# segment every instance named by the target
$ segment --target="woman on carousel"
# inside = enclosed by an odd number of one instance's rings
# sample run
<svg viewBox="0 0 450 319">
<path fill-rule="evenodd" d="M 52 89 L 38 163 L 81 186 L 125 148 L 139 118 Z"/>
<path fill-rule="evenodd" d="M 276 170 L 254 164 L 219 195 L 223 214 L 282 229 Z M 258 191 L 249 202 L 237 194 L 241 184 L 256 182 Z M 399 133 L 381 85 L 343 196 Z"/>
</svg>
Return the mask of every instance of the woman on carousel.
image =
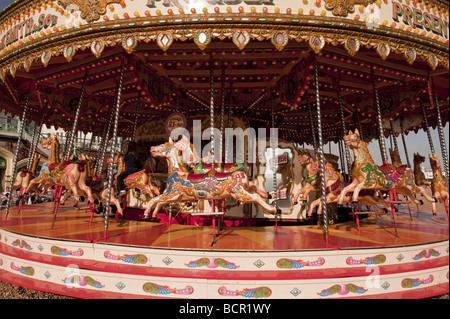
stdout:
<svg viewBox="0 0 450 319">
<path fill-rule="evenodd" d="M 138 161 L 137 150 L 137 144 L 133 141 L 127 141 L 124 147 L 125 152 L 124 159 L 125 170 L 120 174 L 118 175 L 117 180 L 118 196 L 122 196 L 126 194 L 124 181 L 127 176 L 140 170 Z"/>
</svg>

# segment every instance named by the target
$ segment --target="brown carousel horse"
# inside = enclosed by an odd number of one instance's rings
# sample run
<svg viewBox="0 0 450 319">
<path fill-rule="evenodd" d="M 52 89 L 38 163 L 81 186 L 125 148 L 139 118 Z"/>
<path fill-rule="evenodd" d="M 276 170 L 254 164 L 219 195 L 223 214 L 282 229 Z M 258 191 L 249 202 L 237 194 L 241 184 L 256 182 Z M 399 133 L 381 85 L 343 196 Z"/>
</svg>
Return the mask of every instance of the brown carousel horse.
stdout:
<svg viewBox="0 0 450 319">
<path fill-rule="evenodd" d="M 148 193 L 152 197 L 160 194 L 159 187 L 152 185 L 152 175 L 144 169 L 143 170 L 133 173 L 127 176 L 124 180 L 125 187 L 128 189 L 133 188 L 139 189 L 140 191 L 144 191 Z M 115 182 L 117 186 L 117 177 L 125 170 L 124 155 L 117 152 L 114 158 L 114 162 L 117 166 L 117 172 L 114 177 Z"/>
<path fill-rule="evenodd" d="M 166 158 L 168 165 L 168 176 L 166 190 L 160 195 L 151 199 L 144 213 L 144 218 L 148 218 L 152 208 L 155 207 L 152 214 L 152 220 L 156 219 L 158 213 L 162 206 L 171 203 L 186 201 L 196 201 L 200 199 L 209 200 L 213 200 L 232 198 L 244 203 L 258 203 L 263 209 L 272 214 L 277 213 L 277 209 L 266 203 L 264 199 L 258 194 L 253 194 L 248 191 L 249 187 L 248 175 L 243 171 L 237 171 L 230 173 L 222 173 L 212 170 L 204 174 L 190 174 L 182 171 L 177 167 L 178 163 L 178 150 L 171 141 L 170 141 L 161 145 L 152 147 L 151 152 L 152 156 Z"/>
<path fill-rule="evenodd" d="M 72 163 L 69 161 L 61 161 L 59 155 L 59 140 L 56 135 L 52 134 L 49 138 L 42 141 L 41 143 L 44 148 L 51 150 L 51 154 L 49 160 L 43 164 L 38 177 L 31 180 L 25 192 L 27 193 L 39 184 L 48 186 L 51 185 L 55 185 L 60 186 L 72 191 L 75 197 L 79 200 L 80 194 L 83 191 L 87 196 L 89 200 L 92 204 L 93 200 L 91 190 L 86 184 L 87 173 L 85 167 L 85 163 L 82 162 L 78 163 Z"/>
<path fill-rule="evenodd" d="M 425 162 L 425 157 L 420 155 L 419 153 L 414 153 L 414 161 L 413 159 L 414 165 L 414 170 L 413 168 L 415 180 L 416 185 L 421 186 L 427 186 L 431 188 L 431 184 L 426 180 L 425 175 L 422 171 L 421 168 L 421 163 Z"/>
<path fill-rule="evenodd" d="M 433 154 L 433 156 L 429 155 L 430 163 L 433 173 L 433 179 L 431 185 L 432 194 L 441 204 L 443 201 L 446 211 L 448 218 L 449 192 L 449 186 L 448 179 L 442 173 L 440 165 L 440 161 L 436 154 Z M 436 203 L 432 203 L 432 209 L 433 215 L 436 215 Z"/>
<path fill-rule="evenodd" d="M 319 160 L 317 156 L 315 158 L 306 151 L 300 155 L 298 159 L 302 165 L 306 165 L 306 169 L 309 175 L 305 180 L 306 184 L 297 194 L 294 198 L 294 203 L 296 203 L 300 195 L 302 195 L 305 202 L 306 196 L 312 191 L 316 191 L 320 190 L 321 173 L 319 169 Z M 338 202 L 338 197 L 345 186 L 344 179 L 341 173 L 335 170 L 331 163 L 325 162 L 325 169 L 326 195 L 326 204 Z M 375 191 L 371 190 L 367 190 L 360 193 L 357 201 L 367 206 L 373 206 L 376 213 L 377 209 L 377 205 L 382 205 L 389 209 L 391 209 L 384 200 L 376 196 Z M 317 214 L 322 214 L 322 199 L 320 198 L 312 202 L 308 211 L 307 215 L 311 216 L 315 207 L 319 206 Z M 348 203 L 352 201 L 352 193 L 347 193 L 345 197 L 344 202 Z"/>
<path fill-rule="evenodd" d="M 362 189 L 370 189 L 380 191 L 389 191 L 394 190 L 398 193 L 406 196 L 417 205 L 422 203 L 414 198 L 414 193 L 419 193 L 423 195 L 428 202 L 435 202 L 435 200 L 426 194 L 423 188 L 419 187 L 415 184 L 413 171 L 405 165 L 396 168 L 386 163 L 382 166 L 375 165 L 365 142 L 361 140 L 357 129 L 353 134 L 351 130 L 349 135 L 344 136 L 344 142 L 354 153 L 355 159 L 352 172 L 352 182 L 347 186 L 343 190 L 339 196 L 338 201 L 339 205 L 343 203 L 348 192 L 353 192 L 352 201 L 357 202 L 359 194 Z"/>
</svg>

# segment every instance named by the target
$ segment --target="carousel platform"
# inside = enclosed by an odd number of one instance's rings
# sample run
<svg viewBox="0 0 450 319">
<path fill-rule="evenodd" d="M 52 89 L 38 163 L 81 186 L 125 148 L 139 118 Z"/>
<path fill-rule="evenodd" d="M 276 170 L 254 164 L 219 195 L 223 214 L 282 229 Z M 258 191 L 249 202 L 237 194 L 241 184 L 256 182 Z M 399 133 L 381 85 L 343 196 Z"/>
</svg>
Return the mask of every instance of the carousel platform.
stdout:
<svg viewBox="0 0 450 319">
<path fill-rule="evenodd" d="M 324 298 L 424 298 L 449 293 L 449 225 L 445 211 L 434 216 L 429 212 L 411 207 L 412 219 L 404 207 L 397 214 L 398 238 L 395 234 L 391 214 L 361 219 L 359 232 L 354 221 L 330 225 L 328 245 L 324 239 L 322 229 L 315 225 L 224 227 L 217 236 L 215 245 L 211 246 L 213 235 L 211 226 L 195 226 L 176 223 L 154 223 L 134 220 L 110 219 L 108 230 L 105 237 L 103 216 L 95 216 L 91 227 L 89 223 L 90 213 L 85 210 L 66 206 L 60 208 L 53 228 L 52 202 L 25 206 L 20 215 L 14 206 L 6 219 L 4 210 L 0 212 L 0 280 L 28 288 L 81 298 L 186 298 L 207 299 L 233 298 L 246 300 Z"/>
</svg>

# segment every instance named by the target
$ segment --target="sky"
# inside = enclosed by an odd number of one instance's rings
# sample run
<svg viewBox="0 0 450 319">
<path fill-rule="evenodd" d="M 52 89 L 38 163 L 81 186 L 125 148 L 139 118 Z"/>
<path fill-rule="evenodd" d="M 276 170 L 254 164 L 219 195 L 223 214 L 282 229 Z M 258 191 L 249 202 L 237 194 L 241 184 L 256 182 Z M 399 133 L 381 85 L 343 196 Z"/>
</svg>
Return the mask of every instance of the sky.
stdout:
<svg viewBox="0 0 450 319">
<path fill-rule="evenodd" d="M 430 147 L 428 141 L 427 135 L 423 130 L 418 133 L 411 132 L 405 137 L 409 158 L 411 165 L 413 162 L 413 155 L 416 151 L 423 156 L 426 156 L 427 159 L 423 165 L 427 168 L 430 168 L 428 156 L 430 153 Z M 378 141 L 372 141 L 368 146 L 372 156 L 376 164 L 382 164 L 379 145 Z M 442 162 L 442 157 L 438 134 L 437 130 L 432 130 L 432 137 L 435 150 Z M 400 154 L 403 163 L 406 163 L 406 159 L 401 137 L 400 136 L 396 139 L 400 150 Z M 444 129 L 444 134 L 448 153 L 449 148 L 449 126 L 447 125 Z M 14 2 L 14 0 L 0 0 L 0 11 L 4 9 L 8 5 Z M 331 142 L 331 150 L 333 154 L 339 154 L 339 150 L 337 144 Z M 390 146 L 390 140 L 386 138 L 387 153 Z M 325 147 L 325 151 L 328 152 L 329 148 L 328 143 Z"/>
<path fill-rule="evenodd" d="M 0 0 L 0 11 L 4 9 L 5 7 L 14 2 L 14 0 Z"/>
</svg>

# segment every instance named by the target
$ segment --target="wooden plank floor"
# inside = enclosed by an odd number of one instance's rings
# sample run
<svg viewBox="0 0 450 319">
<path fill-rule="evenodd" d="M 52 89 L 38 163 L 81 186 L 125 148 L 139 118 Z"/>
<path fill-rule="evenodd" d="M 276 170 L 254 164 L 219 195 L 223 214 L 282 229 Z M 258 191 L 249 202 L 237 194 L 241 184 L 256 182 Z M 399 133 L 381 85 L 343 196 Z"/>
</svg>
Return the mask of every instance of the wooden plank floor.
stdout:
<svg viewBox="0 0 450 319">
<path fill-rule="evenodd" d="M 206 227 L 133 221 L 110 218 L 106 238 L 104 234 L 104 218 L 99 215 L 94 216 L 93 225 L 89 226 L 89 211 L 72 208 L 69 201 L 66 206 L 59 208 L 54 229 L 51 229 L 53 218 L 53 203 L 44 203 L 24 206 L 22 213 L 18 214 L 16 207 L 12 207 L 7 218 L 4 210 L 0 211 L 0 228 L 11 231 L 32 236 L 90 242 L 108 243 L 137 246 L 177 249 L 226 250 L 267 250 L 271 251 L 294 250 L 309 250 L 396 246 L 411 245 L 444 240 L 449 237 L 449 227 L 446 212 L 442 209 L 438 210 L 438 216 L 432 216 L 431 212 L 421 209 L 419 213 L 415 207 L 411 207 L 413 219 L 411 221 L 406 207 L 401 207 L 397 215 L 398 238 L 394 236 L 394 227 L 391 214 L 361 220 L 360 233 L 356 227 L 356 223 L 352 221 L 329 226 L 329 245 L 325 242 L 322 229 L 317 225 L 295 226 L 283 226 L 227 227 L 222 230 L 215 246 L 211 248 L 212 236 L 212 227 Z"/>
</svg>

